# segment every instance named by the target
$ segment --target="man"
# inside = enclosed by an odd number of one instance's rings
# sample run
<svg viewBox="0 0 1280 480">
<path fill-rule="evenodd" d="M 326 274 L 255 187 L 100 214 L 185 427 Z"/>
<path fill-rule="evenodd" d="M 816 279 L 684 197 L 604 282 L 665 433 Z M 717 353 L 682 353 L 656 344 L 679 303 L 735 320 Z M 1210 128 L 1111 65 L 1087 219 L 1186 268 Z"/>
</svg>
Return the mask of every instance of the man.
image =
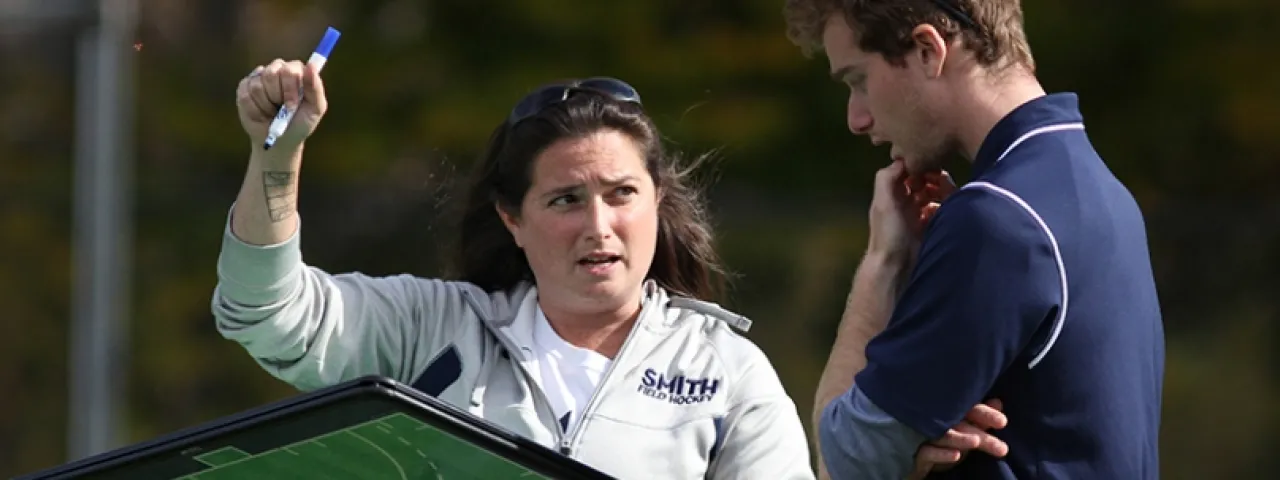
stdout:
<svg viewBox="0 0 1280 480">
<path fill-rule="evenodd" d="M 1164 356 L 1163 329 L 1141 212 L 1129 191 L 1112 174 L 1089 142 L 1074 93 L 1046 94 L 1037 80 L 1018 0 L 786 0 L 789 37 L 807 50 L 824 49 L 834 77 L 849 86 L 848 121 L 851 132 L 891 146 L 892 163 L 877 174 L 870 216 L 870 237 L 816 400 L 821 457 L 832 478 L 900 479 L 912 474 L 912 459 L 920 445 L 938 441 L 975 403 L 990 398 L 1001 399 L 1009 425 L 995 434 L 1009 447 L 1003 458 L 975 451 L 939 477 L 978 478 L 1158 479 L 1158 438 Z M 958 153 L 973 163 L 973 180 L 953 193 L 940 169 L 945 158 Z"/>
</svg>

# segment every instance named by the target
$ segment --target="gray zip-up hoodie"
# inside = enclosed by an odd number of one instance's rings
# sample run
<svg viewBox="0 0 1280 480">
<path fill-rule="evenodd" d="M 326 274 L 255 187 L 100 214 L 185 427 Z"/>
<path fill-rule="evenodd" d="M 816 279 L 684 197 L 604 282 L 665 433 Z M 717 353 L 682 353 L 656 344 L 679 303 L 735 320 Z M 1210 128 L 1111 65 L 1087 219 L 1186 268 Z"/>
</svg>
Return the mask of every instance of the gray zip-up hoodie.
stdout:
<svg viewBox="0 0 1280 480">
<path fill-rule="evenodd" d="M 626 479 L 740 479 L 785 480 L 814 478 L 806 438 L 795 405 L 783 388 L 772 365 L 759 348 L 729 327 L 745 330 L 750 321 L 710 303 L 669 295 L 650 281 L 640 317 L 573 429 L 565 432 L 540 389 L 531 347 L 537 302 L 536 287 L 525 284 L 506 292 L 487 293 L 474 285 L 405 275 L 373 278 L 359 273 L 331 274 L 302 263 L 298 233 L 279 245 L 251 246 L 236 239 L 225 227 L 212 308 L 220 334 L 243 345 L 267 372 L 305 391 L 375 373 L 396 379 L 616 477 Z"/>
</svg>

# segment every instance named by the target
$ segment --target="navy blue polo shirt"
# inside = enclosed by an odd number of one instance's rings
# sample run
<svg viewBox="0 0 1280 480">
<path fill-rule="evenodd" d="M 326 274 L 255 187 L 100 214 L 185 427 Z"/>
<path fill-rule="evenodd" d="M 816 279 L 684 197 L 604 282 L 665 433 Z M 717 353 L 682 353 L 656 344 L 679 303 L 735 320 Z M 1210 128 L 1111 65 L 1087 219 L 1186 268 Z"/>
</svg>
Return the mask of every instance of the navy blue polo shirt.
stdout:
<svg viewBox="0 0 1280 480">
<path fill-rule="evenodd" d="M 937 476 L 948 478 L 984 478 L 1158 479 L 1158 440 L 1164 360 L 1164 335 L 1142 214 L 1134 198 L 1103 162 L 1087 138 L 1076 95 L 1060 92 L 1025 103 L 999 122 L 988 135 L 974 160 L 974 178 L 945 201 L 926 230 L 916 266 L 884 332 L 868 343 L 866 368 L 856 376 L 855 383 L 876 406 L 929 438 L 938 438 L 961 421 L 973 405 L 994 397 L 1002 400 L 1010 424 L 996 434 L 1011 447 L 1008 456 L 1000 460 L 975 451 L 955 469 Z"/>
</svg>

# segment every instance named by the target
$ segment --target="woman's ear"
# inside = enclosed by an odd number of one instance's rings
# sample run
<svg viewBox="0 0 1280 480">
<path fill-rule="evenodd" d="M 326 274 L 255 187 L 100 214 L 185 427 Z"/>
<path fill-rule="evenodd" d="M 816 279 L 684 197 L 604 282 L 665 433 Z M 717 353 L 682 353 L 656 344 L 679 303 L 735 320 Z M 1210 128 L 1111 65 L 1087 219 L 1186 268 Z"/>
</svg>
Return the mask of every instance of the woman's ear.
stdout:
<svg viewBox="0 0 1280 480">
<path fill-rule="evenodd" d="M 495 201 L 494 206 L 497 214 L 505 226 L 512 236 L 514 241 L 518 247 L 523 248 L 523 243 L 521 239 L 519 220 L 516 216 L 512 215 L 505 210 L 505 209 Z"/>
</svg>

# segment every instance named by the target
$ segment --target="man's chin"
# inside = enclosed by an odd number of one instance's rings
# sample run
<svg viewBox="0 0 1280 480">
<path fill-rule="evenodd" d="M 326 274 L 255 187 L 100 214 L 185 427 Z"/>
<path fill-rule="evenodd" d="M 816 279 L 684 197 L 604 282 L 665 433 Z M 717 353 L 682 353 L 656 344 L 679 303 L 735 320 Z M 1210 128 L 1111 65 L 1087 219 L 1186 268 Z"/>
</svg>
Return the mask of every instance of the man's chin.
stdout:
<svg viewBox="0 0 1280 480">
<path fill-rule="evenodd" d="M 937 173 L 941 172 L 944 163 L 941 157 L 923 157 L 929 159 L 925 160 L 921 159 L 922 157 L 907 157 L 904 161 L 905 168 L 908 174 L 914 176 L 923 175 L 929 173 Z"/>
</svg>

